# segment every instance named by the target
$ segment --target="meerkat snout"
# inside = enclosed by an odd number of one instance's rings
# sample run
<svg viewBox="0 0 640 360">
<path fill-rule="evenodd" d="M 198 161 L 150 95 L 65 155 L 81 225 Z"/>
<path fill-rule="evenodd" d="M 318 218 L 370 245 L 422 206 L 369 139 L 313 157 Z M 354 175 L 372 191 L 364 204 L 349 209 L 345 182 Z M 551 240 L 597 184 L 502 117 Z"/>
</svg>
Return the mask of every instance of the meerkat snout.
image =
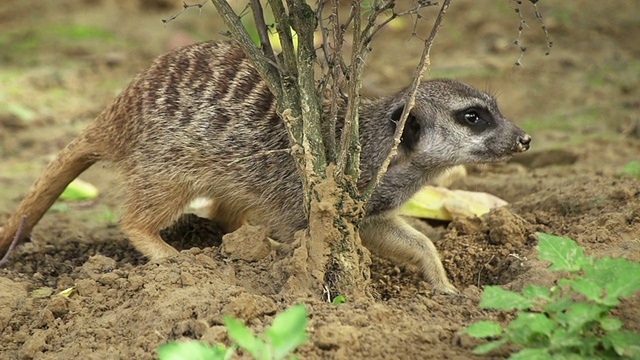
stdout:
<svg viewBox="0 0 640 360">
<path fill-rule="evenodd" d="M 522 152 L 526 151 L 530 148 L 530 144 L 532 140 L 531 136 L 530 135 L 525 133 L 525 134 L 519 137 L 518 139 L 517 146 L 517 150 L 518 152 Z"/>
</svg>

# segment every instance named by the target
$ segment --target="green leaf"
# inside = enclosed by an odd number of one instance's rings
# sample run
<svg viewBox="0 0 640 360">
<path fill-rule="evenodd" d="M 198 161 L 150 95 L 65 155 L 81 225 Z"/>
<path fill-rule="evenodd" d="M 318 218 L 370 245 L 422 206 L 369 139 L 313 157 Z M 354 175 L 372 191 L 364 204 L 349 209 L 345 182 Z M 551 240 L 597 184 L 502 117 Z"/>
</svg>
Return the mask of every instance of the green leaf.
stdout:
<svg viewBox="0 0 640 360">
<path fill-rule="evenodd" d="M 551 358 L 550 353 L 549 355 L 548 349 L 544 348 L 527 348 L 513 354 L 508 358 L 511 360 L 547 360 Z"/>
<path fill-rule="evenodd" d="M 555 322 L 549 319 L 545 314 L 539 313 L 535 313 L 531 314 L 525 314 L 525 317 L 529 323 L 529 330 L 533 333 L 537 333 L 542 334 L 546 336 L 551 336 L 552 332 L 556 326 Z"/>
<path fill-rule="evenodd" d="M 76 178 L 67 186 L 59 198 L 62 200 L 79 200 L 92 199 L 98 197 L 98 189 L 93 185 L 89 183 L 82 180 Z"/>
<path fill-rule="evenodd" d="M 567 328 L 568 332 L 574 332 L 579 329 L 580 329 L 589 322 L 598 321 L 602 313 L 607 311 L 607 309 L 599 305 L 583 303 L 576 303 L 567 309 L 567 311 L 557 314 L 558 321 L 569 326 Z"/>
<path fill-rule="evenodd" d="M 225 360 L 230 358 L 233 353 L 234 349 L 232 348 L 227 349 L 223 346 L 219 344 L 215 346 L 211 347 L 203 343 L 192 341 L 186 342 L 170 342 L 159 347 L 157 351 L 159 360 Z"/>
<path fill-rule="evenodd" d="M 602 296 L 602 288 L 599 284 L 592 280 L 588 278 L 584 279 L 578 279 L 568 282 L 572 289 L 584 295 L 588 300 L 592 301 L 599 302 Z"/>
<path fill-rule="evenodd" d="M 497 286 L 487 286 L 484 291 L 479 306 L 482 308 L 488 308 L 506 310 L 511 310 L 518 309 L 520 310 L 529 308 L 533 305 L 532 301 L 517 293 L 505 290 Z"/>
<path fill-rule="evenodd" d="M 584 265 L 589 263 L 589 259 L 585 258 L 583 254 L 583 249 L 579 246 L 571 239 L 543 233 L 536 233 L 538 237 L 538 242 L 539 258 L 551 262 L 552 266 L 548 269 L 552 271 L 562 270 L 570 272 L 576 272 L 582 269 Z"/>
<path fill-rule="evenodd" d="M 593 263 L 592 265 L 585 268 L 585 278 L 591 279 L 604 286 L 606 294 L 601 303 L 612 306 L 619 304 L 618 297 L 623 297 L 632 296 L 636 291 L 640 290 L 640 264 L 631 262 L 621 258 L 612 259 L 610 258 L 602 258 Z"/>
<path fill-rule="evenodd" d="M 550 295 L 550 290 L 545 287 L 532 285 L 528 285 L 523 289 L 523 293 L 527 298 L 532 300 L 538 298 L 546 300 L 548 300 Z"/>
<path fill-rule="evenodd" d="M 510 323 L 506 331 L 512 341 L 518 345 L 527 346 L 543 346 L 549 344 L 549 337 L 556 326 L 554 322 L 541 313 L 533 313 L 523 312 L 518 314 L 517 318 Z"/>
<path fill-rule="evenodd" d="M 480 321 L 471 325 L 459 333 L 463 334 L 467 334 L 473 337 L 478 338 L 482 338 L 493 337 L 498 336 L 502 334 L 502 327 L 498 323 L 491 321 Z"/>
<path fill-rule="evenodd" d="M 224 315 L 224 322 L 228 332 L 229 338 L 236 343 L 239 347 L 248 352 L 255 358 L 258 359 L 262 358 L 266 352 L 266 344 L 252 333 L 245 325 L 231 317 Z"/>
<path fill-rule="evenodd" d="M 472 353 L 478 355 L 484 355 L 501 346 L 507 342 L 507 339 L 499 339 L 501 340 L 488 342 L 487 343 L 479 345 L 472 350 Z"/>
<path fill-rule="evenodd" d="M 620 330 L 622 326 L 622 322 L 620 319 L 612 317 L 605 317 L 601 319 L 600 320 L 600 324 L 603 330 L 608 332 Z"/>
<path fill-rule="evenodd" d="M 346 298 L 342 295 L 337 295 L 332 301 L 332 305 L 337 307 L 338 306 L 343 303 L 346 302 Z"/>
<path fill-rule="evenodd" d="M 640 358 L 640 334 L 633 333 L 628 331 L 615 331 L 607 334 L 602 337 L 602 342 L 606 350 L 613 348 L 616 354 L 629 358 L 636 359 Z"/>
<path fill-rule="evenodd" d="M 583 345 L 582 339 L 574 333 L 571 333 L 566 330 L 566 328 L 558 327 L 554 332 L 550 340 L 549 348 L 558 349 L 562 350 L 582 347 Z"/>
<path fill-rule="evenodd" d="M 271 327 L 264 331 L 274 351 L 274 359 L 281 359 L 283 358 L 307 340 L 306 332 L 307 318 L 307 312 L 304 305 L 299 304 L 293 306 L 276 317 Z"/>
<path fill-rule="evenodd" d="M 544 310 L 550 313 L 558 313 L 563 311 L 567 309 L 574 304 L 573 303 L 570 299 L 565 298 L 561 298 L 544 306 Z"/>
</svg>

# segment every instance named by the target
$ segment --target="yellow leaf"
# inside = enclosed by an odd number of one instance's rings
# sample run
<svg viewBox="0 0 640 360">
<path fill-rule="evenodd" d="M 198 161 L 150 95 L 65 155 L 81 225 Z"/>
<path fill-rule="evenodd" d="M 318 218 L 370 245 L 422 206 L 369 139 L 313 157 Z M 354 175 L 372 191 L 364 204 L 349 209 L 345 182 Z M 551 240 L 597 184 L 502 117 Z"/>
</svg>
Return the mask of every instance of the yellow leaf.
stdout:
<svg viewBox="0 0 640 360">
<path fill-rule="evenodd" d="M 69 184 L 60 196 L 60 200 L 79 200 L 92 199 L 98 197 L 98 189 L 93 185 L 89 183 L 79 179 L 75 179 Z"/>
<path fill-rule="evenodd" d="M 69 297 L 75 294 L 75 287 L 71 287 L 64 290 L 59 293 L 60 296 Z"/>
<path fill-rule="evenodd" d="M 463 191 L 464 190 L 451 190 L 441 187 L 427 186 L 422 189 L 406 203 L 401 207 L 400 212 L 402 215 L 439 220 L 451 220 L 456 217 L 479 216 L 486 214 L 490 209 L 506 205 L 507 202 L 493 195 L 487 193 Z"/>
</svg>

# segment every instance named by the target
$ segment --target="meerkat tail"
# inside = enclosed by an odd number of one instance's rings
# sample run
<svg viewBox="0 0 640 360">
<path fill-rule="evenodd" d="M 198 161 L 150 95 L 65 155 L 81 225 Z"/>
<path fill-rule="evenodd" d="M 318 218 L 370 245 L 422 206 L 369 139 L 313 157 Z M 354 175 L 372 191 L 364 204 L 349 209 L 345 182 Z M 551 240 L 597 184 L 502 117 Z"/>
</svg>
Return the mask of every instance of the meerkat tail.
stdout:
<svg viewBox="0 0 640 360">
<path fill-rule="evenodd" d="M 24 215 L 26 219 L 19 241 L 28 236 L 33 228 L 61 194 L 69 183 L 94 163 L 100 160 L 101 156 L 87 141 L 83 135 L 85 131 L 65 147 L 52 161 L 46 168 L 41 176 L 32 187 L 27 195 L 3 227 L 0 227 L 0 255 L 4 254 L 9 248 L 20 226 L 21 219 Z"/>
</svg>

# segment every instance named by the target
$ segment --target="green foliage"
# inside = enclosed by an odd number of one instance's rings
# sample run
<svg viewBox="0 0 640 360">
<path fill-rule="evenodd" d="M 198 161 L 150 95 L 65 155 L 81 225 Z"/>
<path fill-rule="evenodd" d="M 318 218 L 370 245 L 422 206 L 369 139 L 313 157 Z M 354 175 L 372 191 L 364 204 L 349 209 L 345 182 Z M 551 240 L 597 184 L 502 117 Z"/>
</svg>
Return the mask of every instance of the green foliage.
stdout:
<svg viewBox="0 0 640 360">
<path fill-rule="evenodd" d="M 332 305 L 337 307 L 338 306 L 343 303 L 346 302 L 346 298 L 342 295 L 337 295 L 332 301 Z"/>
<path fill-rule="evenodd" d="M 611 316 L 610 311 L 620 303 L 619 297 L 632 296 L 640 287 L 640 264 L 620 259 L 603 258 L 598 260 L 584 256 L 583 249 L 570 239 L 542 233 L 538 233 L 539 258 L 551 262 L 550 271 L 562 271 L 569 274 L 550 289 L 533 285 L 526 286 L 521 294 L 505 290 L 495 286 L 487 286 L 479 306 L 486 309 L 519 310 L 515 319 L 504 328 L 496 322 L 482 321 L 473 324 L 461 332 L 476 338 L 488 338 L 492 340 L 475 348 L 473 354 L 485 354 L 509 342 L 521 350 L 511 355 L 510 359 L 606 359 L 625 358 L 640 359 L 640 334 L 622 330 L 622 322 L 617 318 Z"/>
<path fill-rule="evenodd" d="M 295 357 L 289 355 L 307 340 L 306 330 L 307 318 L 307 311 L 303 305 L 296 305 L 276 316 L 271 327 L 267 328 L 262 336 L 256 336 L 252 331 L 239 321 L 225 315 L 224 322 L 230 339 L 240 348 L 251 355 L 254 359 L 263 360 L 276 360 Z M 162 345 L 158 350 L 158 356 L 160 360 L 181 360 L 194 359 L 227 360 L 235 353 L 235 347 L 226 348 L 220 344 L 212 346 L 193 341 L 180 343 L 174 342 Z"/>
<path fill-rule="evenodd" d="M 158 358 L 161 360 L 227 360 L 234 354 L 234 347 L 226 348 L 220 344 L 211 346 L 195 341 L 190 341 L 188 342 L 173 342 L 162 345 L 158 349 Z"/>
<path fill-rule="evenodd" d="M 619 175 L 621 177 L 630 177 L 634 179 L 640 179 L 640 161 L 636 160 L 635 160 L 626 164 L 623 168 Z"/>
</svg>

